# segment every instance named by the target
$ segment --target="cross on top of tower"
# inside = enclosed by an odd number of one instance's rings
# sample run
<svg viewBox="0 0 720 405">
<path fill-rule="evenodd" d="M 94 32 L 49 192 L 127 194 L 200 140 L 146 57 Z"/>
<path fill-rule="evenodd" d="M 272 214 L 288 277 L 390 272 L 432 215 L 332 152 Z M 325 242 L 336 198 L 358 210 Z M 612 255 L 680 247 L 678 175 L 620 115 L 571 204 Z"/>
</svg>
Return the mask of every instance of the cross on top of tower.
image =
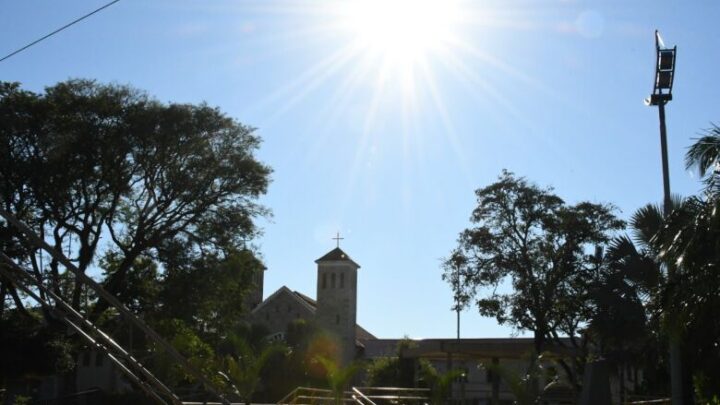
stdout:
<svg viewBox="0 0 720 405">
<path fill-rule="evenodd" d="M 336 247 L 339 248 L 339 246 L 340 240 L 344 240 L 344 238 L 340 237 L 339 232 L 338 233 L 337 231 L 336 236 L 337 237 L 331 238 L 336 241 Z"/>
</svg>

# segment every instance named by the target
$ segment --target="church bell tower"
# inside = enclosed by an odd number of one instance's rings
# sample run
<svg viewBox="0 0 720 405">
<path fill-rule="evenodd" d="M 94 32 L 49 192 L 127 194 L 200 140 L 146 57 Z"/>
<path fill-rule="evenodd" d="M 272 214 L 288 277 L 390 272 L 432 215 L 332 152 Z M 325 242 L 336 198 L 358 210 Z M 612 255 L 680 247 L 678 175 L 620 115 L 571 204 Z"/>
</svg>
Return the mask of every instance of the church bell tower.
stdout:
<svg viewBox="0 0 720 405">
<path fill-rule="evenodd" d="M 318 325 L 336 337 L 340 346 L 339 351 L 341 365 L 346 365 L 355 358 L 356 346 L 356 327 L 357 289 L 357 270 L 360 268 L 339 246 L 315 261 L 317 265 L 317 302 L 316 317 Z"/>
</svg>

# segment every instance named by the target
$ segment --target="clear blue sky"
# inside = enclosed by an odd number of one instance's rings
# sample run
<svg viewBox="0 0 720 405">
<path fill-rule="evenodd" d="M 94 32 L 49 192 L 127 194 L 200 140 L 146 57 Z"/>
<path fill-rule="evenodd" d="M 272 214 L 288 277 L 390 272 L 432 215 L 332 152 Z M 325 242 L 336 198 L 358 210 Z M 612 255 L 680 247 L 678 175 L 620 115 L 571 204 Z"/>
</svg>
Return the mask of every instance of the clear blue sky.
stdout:
<svg viewBox="0 0 720 405">
<path fill-rule="evenodd" d="M 258 157 L 274 168 L 273 181 L 263 202 L 275 212 L 272 220 L 262 222 L 264 236 L 255 242 L 267 263 L 266 296 L 282 285 L 315 296 L 315 260 L 334 247 L 332 238 L 337 230 L 346 238 L 340 246 L 360 264 L 358 322 L 380 337 L 453 337 L 456 329 L 450 290 L 441 279 L 440 259 L 454 247 L 457 234 L 467 226 L 476 188 L 490 184 L 504 167 L 541 185 L 551 185 L 569 203 L 585 200 L 616 203 L 625 219 L 642 204 L 662 200 L 657 110 L 642 104 L 651 89 L 654 65 L 653 29 L 660 29 L 667 45 L 679 45 L 674 98 L 667 108 L 672 192 L 691 194 L 700 189 L 695 177 L 683 169 L 682 154 L 700 130 L 719 120 L 720 4 L 716 1 L 459 1 L 447 19 L 442 10 L 432 10 L 433 20 L 419 20 L 421 28 L 383 17 L 384 10 L 373 10 L 359 20 L 357 10 L 349 17 L 342 7 L 351 0 L 226 0 L 123 0 L 99 14 L 0 64 L 0 80 L 21 82 L 27 88 L 38 91 L 58 81 L 78 77 L 130 84 L 167 102 L 209 102 L 244 123 L 254 126 L 264 141 Z M 97 0 L 69 1 L 0 1 L 0 54 L 6 54 L 106 2 Z M 476 314 L 474 308 L 462 314 L 463 337 L 508 336 L 512 331 Z M 416 9 L 403 14 L 417 18 Z"/>
</svg>

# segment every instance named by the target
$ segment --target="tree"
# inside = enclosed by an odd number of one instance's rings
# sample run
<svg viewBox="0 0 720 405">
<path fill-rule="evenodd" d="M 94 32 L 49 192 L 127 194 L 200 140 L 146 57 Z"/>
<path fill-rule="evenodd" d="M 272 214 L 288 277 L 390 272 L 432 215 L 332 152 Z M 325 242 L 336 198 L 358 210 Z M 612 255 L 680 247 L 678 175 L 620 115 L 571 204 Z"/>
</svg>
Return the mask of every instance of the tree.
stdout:
<svg viewBox="0 0 720 405">
<path fill-rule="evenodd" d="M 453 369 L 443 373 L 438 372 L 429 361 L 422 359 L 419 364 L 422 382 L 427 385 L 430 390 L 430 402 L 434 405 L 441 405 L 447 403 L 450 396 L 453 382 L 459 378 L 464 378 L 464 371 L 459 369 Z"/>
<path fill-rule="evenodd" d="M 156 330 L 169 341 L 172 346 L 186 358 L 197 369 L 203 373 L 215 387 L 220 387 L 226 382 L 218 372 L 218 367 L 213 348 L 196 334 L 189 326 L 177 319 L 162 320 L 154 325 Z M 193 384 L 197 382 L 186 370 L 164 351 L 154 352 L 152 357 L 153 373 L 171 387 Z"/>
<path fill-rule="evenodd" d="M 720 197 L 720 127 L 713 124 L 711 128 L 705 131 L 704 135 L 696 141 L 688 150 L 685 157 L 686 169 L 696 168 L 706 187 L 706 194 L 710 197 L 715 199 Z"/>
<path fill-rule="evenodd" d="M 0 117 L 5 124 L 0 129 L 0 199 L 4 209 L 24 221 L 54 248 L 65 253 L 82 272 L 87 272 L 96 260 L 110 252 L 115 256 L 113 270 L 103 282 L 112 294 L 122 295 L 138 258 L 145 257 L 164 264 L 174 264 L 212 254 L 222 258 L 229 252 L 240 250 L 243 238 L 251 237 L 257 231 L 252 220 L 268 211 L 255 201 L 267 188 L 270 169 L 256 160 L 254 154 L 260 141 L 249 127 L 242 125 L 208 105 L 163 104 L 128 86 L 104 85 L 88 80 L 72 80 L 47 88 L 42 95 L 22 90 L 17 84 L 0 83 Z M 3 221 L 0 230 L 3 246 L 14 247 L 16 262 L 29 269 L 39 283 L 46 283 L 79 310 L 83 283 L 77 278 L 68 294 L 61 291 L 62 265 L 46 256 Z M 107 307 L 103 301 L 95 306 L 93 317 L 98 318 Z M 2 282 L 2 292 L 14 297 L 14 289 L 8 282 Z M 14 305 L 22 309 L 23 303 L 16 299 Z"/>
<path fill-rule="evenodd" d="M 689 148 L 685 158 L 687 168 L 697 170 L 705 185 L 704 195 L 690 197 L 680 206 L 676 207 L 650 242 L 659 254 L 661 259 L 674 264 L 677 268 L 674 279 L 669 281 L 663 291 L 665 306 L 663 310 L 675 314 L 682 333 L 687 357 L 686 364 L 691 364 L 697 398 L 709 399 L 714 395 L 720 396 L 720 374 L 716 365 L 720 360 L 720 323 L 716 313 L 720 303 L 720 273 L 717 268 L 720 258 L 720 175 L 720 128 L 714 125 Z"/>
<path fill-rule="evenodd" d="M 396 387 L 411 388 L 415 386 L 415 359 L 404 357 L 404 351 L 417 345 L 410 339 L 406 337 L 401 340 L 397 344 L 395 356 L 377 358 L 368 364 L 366 371 L 366 386 L 375 387 Z"/>
<path fill-rule="evenodd" d="M 260 142 L 253 129 L 204 104 L 164 104 L 129 86 L 100 84 L 90 80 L 71 80 L 46 88 L 42 94 L 23 90 L 18 83 L 0 83 L 0 207 L 28 225 L 42 239 L 69 258 L 82 274 L 103 267 L 102 285 L 135 312 L 150 318 L 159 311 L 154 305 L 164 300 L 178 310 L 179 297 L 163 287 L 187 286 L 194 278 L 196 291 L 232 294 L 231 299 L 221 302 L 222 297 L 194 297 L 184 314 L 172 313 L 169 306 L 159 307 L 174 318 L 198 320 L 211 327 L 240 312 L 243 291 L 249 286 L 249 275 L 260 263 L 251 252 L 242 250 L 246 240 L 258 233 L 254 220 L 270 212 L 256 201 L 268 188 L 270 169 L 254 157 Z M 0 248 L 40 284 L 45 285 L 79 311 L 104 324 L 123 321 L 112 311 L 106 311 L 107 303 L 89 294 L 81 281 L 4 220 L 0 219 Z M 53 314 L 55 303 L 40 290 L 37 294 L 50 303 L 34 310 L 9 281 L 0 277 L 0 319 L 16 319 L 16 314 L 38 323 L 60 342 L 67 329 Z M 166 337 L 197 336 L 196 331 L 179 334 L 168 329 Z M 132 329 L 114 328 L 132 339 Z M 34 317 L 38 312 L 45 318 L 41 322 Z M 135 346 L 146 343 L 135 337 Z M 197 343 L 191 347 L 211 350 Z"/>
<path fill-rule="evenodd" d="M 322 366 L 325 371 L 327 384 L 332 393 L 335 404 L 338 405 L 343 403 L 343 399 L 345 395 L 345 391 L 348 387 L 350 382 L 355 375 L 362 370 L 363 364 L 356 361 L 344 366 L 340 366 L 334 359 L 321 355 L 317 355 L 313 359 Z"/>
<path fill-rule="evenodd" d="M 602 258 L 602 264 L 595 279 L 591 285 L 589 294 L 591 313 L 586 332 L 592 340 L 595 353 L 607 360 L 615 368 L 620 386 L 620 394 L 624 396 L 625 371 L 629 365 L 643 370 L 644 376 L 656 376 L 658 370 L 665 376 L 664 370 L 657 365 L 663 364 L 665 350 L 661 341 L 665 334 L 657 328 L 660 322 L 658 315 L 658 291 L 663 279 L 659 264 L 652 253 L 642 245 L 634 243 L 629 237 L 624 235 L 613 239 Z M 648 384 L 656 383 L 657 378 L 644 378 Z M 632 218 L 638 218 L 637 212 Z"/>
<path fill-rule="evenodd" d="M 155 317 L 180 319 L 189 325 L 193 325 L 197 332 L 208 338 L 216 334 L 209 341 L 215 343 L 226 333 L 237 328 L 251 308 L 247 308 L 245 299 L 249 290 L 253 285 L 253 275 L 263 271 L 263 265 L 249 249 L 239 251 L 228 251 L 223 258 L 215 254 L 207 254 L 177 268 L 168 266 L 161 282 L 162 287 L 158 294 L 158 301 L 161 305 L 156 309 Z"/>
<path fill-rule="evenodd" d="M 495 317 L 500 324 L 508 324 L 517 329 L 534 332 L 535 353 L 543 353 L 548 340 L 554 340 L 558 344 L 565 344 L 560 335 L 567 335 L 574 346 L 581 347 L 582 341 L 577 337 L 588 316 L 585 306 L 588 282 L 597 266 L 593 253 L 595 248 L 606 245 L 615 231 L 622 229 L 624 223 L 613 215 L 614 208 L 610 205 L 582 202 L 569 206 L 549 189 L 543 189 L 508 171 L 503 171 L 497 182 L 476 191 L 478 205 L 474 210 L 470 219 L 474 226 L 463 231 L 458 238 L 458 247 L 444 263 L 445 272 L 443 278 L 451 281 L 459 273 L 464 283 L 450 283 L 461 302 L 475 301 L 481 315 Z M 559 361 L 574 384 L 579 385 L 571 366 Z"/>
<path fill-rule="evenodd" d="M 273 356 L 286 353 L 287 349 L 284 345 L 274 344 L 267 345 L 263 347 L 252 347 L 249 343 L 242 339 L 232 339 L 235 353 L 226 355 L 223 361 L 223 364 L 230 382 L 236 393 L 246 404 L 250 404 L 253 396 L 261 380 L 261 373 L 263 369 Z"/>
</svg>

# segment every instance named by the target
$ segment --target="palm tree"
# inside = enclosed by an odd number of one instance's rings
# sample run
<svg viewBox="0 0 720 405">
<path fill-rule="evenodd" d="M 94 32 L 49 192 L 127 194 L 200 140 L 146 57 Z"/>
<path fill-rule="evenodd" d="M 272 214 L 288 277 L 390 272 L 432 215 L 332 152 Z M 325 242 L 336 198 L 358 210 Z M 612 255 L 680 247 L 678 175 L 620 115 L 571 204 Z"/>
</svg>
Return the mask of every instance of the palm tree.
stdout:
<svg viewBox="0 0 720 405">
<path fill-rule="evenodd" d="M 233 343 L 236 355 L 226 355 L 222 362 L 228 379 L 235 392 L 246 404 L 250 404 L 251 399 L 257 388 L 261 378 L 261 372 L 268 361 L 275 355 L 287 352 L 287 348 L 283 345 L 277 344 L 272 344 L 264 347 L 257 353 L 255 349 L 243 339 L 234 339 Z"/>
<path fill-rule="evenodd" d="M 640 366 L 657 364 L 649 354 L 656 352 L 655 348 L 659 347 L 656 335 L 653 335 L 651 325 L 658 323 L 657 309 L 661 307 L 658 302 L 658 287 L 662 285 L 663 275 L 655 254 L 639 243 L 634 243 L 630 237 L 623 235 L 615 238 L 611 241 L 602 259 L 602 265 L 599 270 L 590 290 L 591 313 L 588 331 L 600 355 L 612 365 L 619 377 L 621 396 L 625 393 L 623 373 L 627 365 Z M 637 219 L 643 214 L 648 219 L 661 212 L 658 207 L 651 207 L 640 213 L 636 213 Z M 638 228 L 635 233 L 643 233 Z"/>
<path fill-rule="evenodd" d="M 343 402 L 345 391 L 353 377 L 363 368 L 364 363 L 355 361 L 344 367 L 342 367 L 334 360 L 322 355 L 316 355 L 313 360 L 320 364 L 325 370 L 328 387 L 332 392 L 333 398 L 336 405 L 342 404 Z"/>
<path fill-rule="evenodd" d="M 713 124 L 711 128 L 706 130 L 703 136 L 697 140 L 689 149 L 685 157 L 686 169 L 696 168 L 700 176 L 704 178 L 703 180 L 706 185 L 706 192 L 716 198 L 720 195 L 720 127 Z"/>
<path fill-rule="evenodd" d="M 453 381 L 464 376 L 464 371 L 459 369 L 453 369 L 443 373 L 438 372 L 428 361 L 421 361 L 420 365 L 422 378 L 430 390 L 431 404 L 436 405 L 441 405 L 446 403 L 450 395 Z"/>
<path fill-rule="evenodd" d="M 660 220 L 657 210 L 646 207 L 638 213 L 636 240 L 641 241 L 666 264 L 675 268 L 674 277 L 664 282 L 660 293 L 662 312 L 672 315 L 666 318 L 666 331 L 676 340 L 681 334 L 692 366 L 697 398 L 709 397 L 720 392 L 710 387 L 720 387 L 720 373 L 714 365 L 720 361 L 720 339 L 720 321 L 715 313 L 720 306 L 720 271 L 716 268 L 720 262 L 720 127 L 713 125 L 687 150 L 685 161 L 687 169 L 696 169 L 705 186 L 704 195 L 689 197 L 680 203 L 674 203 L 672 213 L 666 218 Z"/>
<path fill-rule="evenodd" d="M 686 166 L 697 170 L 705 186 L 704 195 L 689 198 L 668 217 L 664 225 L 652 242 L 653 248 L 662 254 L 665 260 L 677 265 L 677 275 L 666 291 L 666 301 L 679 316 L 691 360 L 697 397 L 709 398 L 720 393 L 720 372 L 716 366 L 720 359 L 720 320 L 715 313 L 720 306 L 720 272 L 717 267 L 720 262 L 720 127 L 714 125 L 688 149 L 685 158 Z"/>
</svg>

